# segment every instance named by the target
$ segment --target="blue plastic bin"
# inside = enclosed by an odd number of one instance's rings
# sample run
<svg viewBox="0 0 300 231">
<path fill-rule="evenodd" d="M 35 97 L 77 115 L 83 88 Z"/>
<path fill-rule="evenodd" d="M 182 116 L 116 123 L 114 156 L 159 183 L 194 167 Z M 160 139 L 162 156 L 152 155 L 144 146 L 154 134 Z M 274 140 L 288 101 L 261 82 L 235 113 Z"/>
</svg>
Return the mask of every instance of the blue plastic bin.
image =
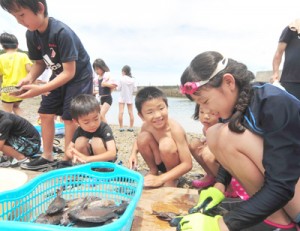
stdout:
<svg viewBox="0 0 300 231">
<path fill-rule="evenodd" d="M 55 128 L 55 135 L 64 135 L 65 133 L 65 128 L 64 123 L 56 123 L 54 124 Z M 34 125 L 35 129 L 41 134 L 41 125 Z"/>
<path fill-rule="evenodd" d="M 142 193 L 143 185 L 143 175 L 121 166 L 107 162 L 96 162 L 83 165 L 51 171 L 38 176 L 26 184 L 16 189 L 0 193 L 0 230 L 27 230 L 34 231 L 79 230 L 87 230 L 114 231 L 118 230 L 127 231 L 131 229 L 134 216 L 134 212 Z M 40 224 L 34 222 L 39 215 L 45 212 L 51 202 L 56 196 L 56 189 L 63 187 L 62 197 L 67 200 L 73 199 L 86 196 L 96 196 L 110 200 L 114 200 L 117 205 L 126 200 L 129 204 L 123 215 L 115 221 L 106 225 L 90 228 L 81 228 L 66 226 Z"/>
</svg>

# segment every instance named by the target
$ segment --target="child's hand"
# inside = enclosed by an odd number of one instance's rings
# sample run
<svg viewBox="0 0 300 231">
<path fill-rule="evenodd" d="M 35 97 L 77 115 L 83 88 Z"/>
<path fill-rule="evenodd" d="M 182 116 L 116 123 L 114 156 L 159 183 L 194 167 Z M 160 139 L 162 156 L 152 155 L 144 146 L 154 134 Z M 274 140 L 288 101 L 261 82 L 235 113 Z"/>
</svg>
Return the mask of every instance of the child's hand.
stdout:
<svg viewBox="0 0 300 231">
<path fill-rule="evenodd" d="M 165 182 L 161 181 L 161 177 L 159 176 L 154 175 L 150 174 L 149 174 L 145 176 L 144 179 L 144 186 L 147 187 L 158 187 L 163 185 L 164 183 Z"/>
<path fill-rule="evenodd" d="M 32 82 L 33 82 L 29 76 L 26 77 L 21 80 L 20 81 L 17 85 L 19 87 L 23 86 L 24 85 L 32 84 Z"/>
<path fill-rule="evenodd" d="M 87 156 L 81 153 L 74 148 L 72 148 L 71 151 L 73 157 L 72 160 L 73 163 L 87 163 Z"/>
<path fill-rule="evenodd" d="M 203 210 L 200 212 L 204 213 L 209 210 L 215 207 L 224 200 L 225 197 L 223 193 L 218 189 L 214 187 L 210 187 L 206 189 L 201 191 L 200 194 L 197 205 L 189 209 L 189 213 L 196 213 L 201 211 L 199 210 Z"/>
<path fill-rule="evenodd" d="M 20 88 L 21 94 L 19 92 L 17 96 L 20 98 L 31 98 L 38 95 L 42 94 L 43 92 L 40 86 L 33 84 L 29 84 L 31 85 L 25 85 Z"/>
<path fill-rule="evenodd" d="M 195 213 L 193 214 L 185 215 L 180 221 L 180 222 L 177 227 L 177 230 L 181 231 L 184 230 L 194 231 L 199 230 L 205 230 L 216 231 L 220 231 L 218 220 L 222 217 L 218 215 L 214 217 L 212 217 L 208 216 L 201 213 Z"/>
<path fill-rule="evenodd" d="M 83 159 L 75 155 L 74 154 L 72 161 L 74 164 L 79 163 L 84 163 L 82 164 L 86 163 L 86 160 Z"/>
<path fill-rule="evenodd" d="M 131 155 L 129 159 L 128 167 L 131 169 L 135 169 L 133 170 L 137 169 L 138 159 L 137 160 L 137 155 Z"/>
</svg>

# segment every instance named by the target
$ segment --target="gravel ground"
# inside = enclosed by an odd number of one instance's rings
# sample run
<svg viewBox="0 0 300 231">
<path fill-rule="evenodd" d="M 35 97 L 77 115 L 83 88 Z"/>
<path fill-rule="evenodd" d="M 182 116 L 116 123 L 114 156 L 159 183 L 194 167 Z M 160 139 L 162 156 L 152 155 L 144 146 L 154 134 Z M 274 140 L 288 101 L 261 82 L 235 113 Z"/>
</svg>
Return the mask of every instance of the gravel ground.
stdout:
<svg viewBox="0 0 300 231">
<path fill-rule="evenodd" d="M 118 150 L 118 158 L 117 162 L 122 161 L 123 165 L 127 166 L 128 162 L 131 152 L 132 144 L 139 130 L 137 126 L 133 132 L 119 132 L 118 125 L 109 125 L 112 127 Z M 41 97 L 38 96 L 31 99 L 26 99 L 21 103 L 21 107 L 23 110 L 23 117 L 30 121 L 33 125 L 37 124 L 38 112 L 37 114 Z M 190 181 L 200 176 L 200 174 L 203 174 L 203 171 L 200 165 L 193 159 L 193 168 L 190 172 L 186 174 L 180 179 L 178 187 L 190 188 L 191 186 Z M 137 171 L 144 174 L 148 171 L 148 167 L 139 155 L 138 163 L 138 167 Z M 187 133 L 188 139 L 195 137 L 200 136 L 200 134 Z M 59 147 L 64 151 L 64 138 L 60 139 Z M 56 157 L 60 159 L 63 154 L 61 154 Z"/>
</svg>

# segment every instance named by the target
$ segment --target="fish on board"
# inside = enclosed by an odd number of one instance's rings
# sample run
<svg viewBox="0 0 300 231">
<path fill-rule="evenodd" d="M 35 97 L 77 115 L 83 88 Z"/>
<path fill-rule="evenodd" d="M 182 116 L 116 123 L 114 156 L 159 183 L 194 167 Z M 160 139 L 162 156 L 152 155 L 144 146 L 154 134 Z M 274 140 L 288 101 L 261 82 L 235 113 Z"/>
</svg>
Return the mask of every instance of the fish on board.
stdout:
<svg viewBox="0 0 300 231">
<path fill-rule="evenodd" d="M 152 215 L 154 215 L 158 218 L 165 221 L 170 221 L 174 218 L 180 215 L 179 213 L 169 212 L 160 212 L 153 210 L 152 211 Z"/>
</svg>

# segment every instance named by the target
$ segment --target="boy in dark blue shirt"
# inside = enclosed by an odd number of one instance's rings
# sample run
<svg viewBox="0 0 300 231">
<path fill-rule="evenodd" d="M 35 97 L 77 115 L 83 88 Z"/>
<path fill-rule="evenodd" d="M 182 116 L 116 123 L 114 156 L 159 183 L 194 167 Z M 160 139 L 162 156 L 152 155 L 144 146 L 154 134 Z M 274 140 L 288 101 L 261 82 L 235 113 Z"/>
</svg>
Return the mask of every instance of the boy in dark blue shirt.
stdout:
<svg viewBox="0 0 300 231">
<path fill-rule="evenodd" d="M 28 28 L 26 33 L 27 43 L 30 58 L 34 63 L 27 77 L 19 83 L 22 93 L 17 97 L 24 98 L 28 98 L 43 94 L 42 97 L 41 105 L 38 111 L 40 115 L 41 121 L 43 148 L 44 151 L 41 157 L 29 163 L 22 165 L 22 169 L 37 170 L 45 168 L 55 165 L 52 154 L 54 135 L 54 119 L 56 115 L 60 115 L 64 121 L 65 125 L 65 148 L 71 142 L 76 126 L 72 121 L 69 108 L 71 99 L 80 94 L 92 94 L 93 82 L 93 78 L 92 69 L 89 56 L 78 37 L 73 30 L 63 23 L 51 17 L 48 17 L 48 13 L 46 0 L 27 0 L 29 1 L 13 0 L 9 1 L 1 0 L 0 4 L 2 8 L 14 16 L 20 24 Z M 32 84 L 42 73 L 48 66 L 53 72 L 49 82 L 43 85 L 38 85 Z"/>
</svg>

